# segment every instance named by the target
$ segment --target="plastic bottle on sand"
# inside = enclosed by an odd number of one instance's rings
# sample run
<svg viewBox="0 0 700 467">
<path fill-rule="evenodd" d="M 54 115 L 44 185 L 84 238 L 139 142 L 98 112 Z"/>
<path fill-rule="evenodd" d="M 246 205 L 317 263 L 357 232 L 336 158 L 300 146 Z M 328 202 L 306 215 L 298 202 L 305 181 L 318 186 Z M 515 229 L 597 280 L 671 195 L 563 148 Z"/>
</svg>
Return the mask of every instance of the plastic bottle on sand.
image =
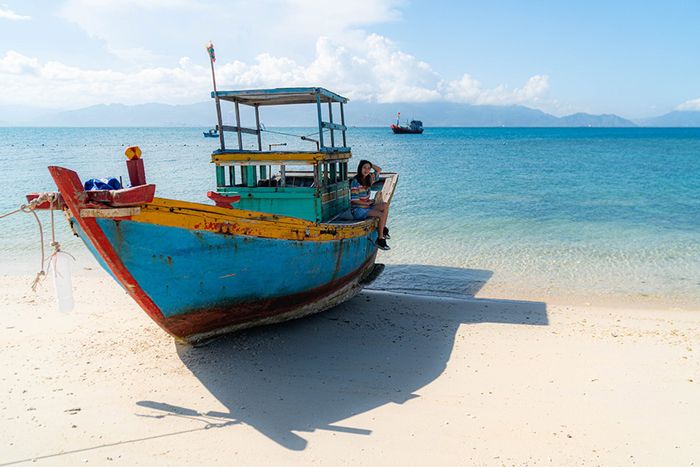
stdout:
<svg viewBox="0 0 700 467">
<path fill-rule="evenodd" d="M 71 263 L 72 257 L 68 254 L 61 251 L 57 251 L 52 258 L 52 272 L 56 293 L 58 311 L 66 313 L 72 311 L 74 307 L 74 302 L 72 290 L 71 271 Z"/>
</svg>

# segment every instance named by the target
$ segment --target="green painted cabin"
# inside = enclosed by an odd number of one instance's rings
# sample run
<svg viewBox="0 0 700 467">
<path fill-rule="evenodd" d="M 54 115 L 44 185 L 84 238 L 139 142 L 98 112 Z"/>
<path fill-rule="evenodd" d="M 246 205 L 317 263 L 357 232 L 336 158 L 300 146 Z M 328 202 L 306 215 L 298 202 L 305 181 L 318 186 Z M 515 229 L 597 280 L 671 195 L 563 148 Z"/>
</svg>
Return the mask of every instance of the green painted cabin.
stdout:
<svg viewBox="0 0 700 467">
<path fill-rule="evenodd" d="M 348 164 L 352 152 L 346 143 L 346 130 L 343 105 L 349 100 L 322 88 L 278 88 L 274 89 L 241 91 L 218 91 L 211 94 L 216 100 L 221 148 L 213 152 L 211 160 L 216 167 L 217 194 L 225 196 L 241 196 L 235 208 L 295 217 L 320 223 L 329 221 L 348 209 L 350 204 Z M 306 104 L 316 105 L 318 136 L 317 140 L 301 135 L 302 140 L 316 144 L 316 151 L 273 151 L 270 144 L 267 151 L 263 151 L 262 135 L 265 131 L 274 132 L 263 128 L 260 122 L 260 106 Z M 220 100 L 234 103 L 236 126 L 223 125 L 221 119 Z M 241 126 L 240 105 L 253 106 L 255 114 L 255 128 L 245 128 Z M 243 134 L 256 136 L 258 150 L 243 150 Z M 232 132 L 236 134 L 237 149 L 226 148 L 224 132 Z M 340 123 L 333 123 L 334 104 L 340 116 Z"/>
</svg>

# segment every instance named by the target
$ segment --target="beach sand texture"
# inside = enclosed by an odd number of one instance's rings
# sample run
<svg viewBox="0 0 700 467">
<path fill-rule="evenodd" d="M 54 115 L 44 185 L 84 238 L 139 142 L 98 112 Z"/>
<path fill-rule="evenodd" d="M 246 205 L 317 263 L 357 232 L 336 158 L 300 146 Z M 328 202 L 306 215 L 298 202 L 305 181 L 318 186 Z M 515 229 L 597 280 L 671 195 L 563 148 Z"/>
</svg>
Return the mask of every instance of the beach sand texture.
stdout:
<svg viewBox="0 0 700 467">
<path fill-rule="evenodd" d="M 45 281 L 35 295 L 29 290 L 30 276 L 2 276 L 0 411 L 0 465 L 35 462 L 40 465 L 307 465 L 697 465 L 700 461 L 700 311 L 634 309 L 552 305 L 536 301 L 477 298 L 456 299 L 367 291 L 341 306 L 312 317 L 223 337 L 203 347 L 179 346 L 152 322 L 104 272 L 74 278 L 76 311 L 64 315 L 54 311 L 52 283 Z"/>
</svg>

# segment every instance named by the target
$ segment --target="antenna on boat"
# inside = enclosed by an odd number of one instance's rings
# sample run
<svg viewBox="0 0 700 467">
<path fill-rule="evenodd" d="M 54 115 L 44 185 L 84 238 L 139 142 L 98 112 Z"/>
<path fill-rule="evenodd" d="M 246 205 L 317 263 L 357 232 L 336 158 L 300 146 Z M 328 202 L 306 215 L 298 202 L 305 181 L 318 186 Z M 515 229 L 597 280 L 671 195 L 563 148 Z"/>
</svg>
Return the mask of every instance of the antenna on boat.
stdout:
<svg viewBox="0 0 700 467">
<path fill-rule="evenodd" d="M 217 93 L 217 89 L 215 77 L 214 63 L 216 59 L 214 47 L 212 41 L 210 40 L 205 47 L 207 51 L 210 58 L 211 71 L 212 75 L 213 84 L 215 101 L 217 113 L 218 125 L 218 129 L 221 148 L 222 151 L 225 150 L 224 134 L 221 110 L 219 97 Z"/>
</svg>

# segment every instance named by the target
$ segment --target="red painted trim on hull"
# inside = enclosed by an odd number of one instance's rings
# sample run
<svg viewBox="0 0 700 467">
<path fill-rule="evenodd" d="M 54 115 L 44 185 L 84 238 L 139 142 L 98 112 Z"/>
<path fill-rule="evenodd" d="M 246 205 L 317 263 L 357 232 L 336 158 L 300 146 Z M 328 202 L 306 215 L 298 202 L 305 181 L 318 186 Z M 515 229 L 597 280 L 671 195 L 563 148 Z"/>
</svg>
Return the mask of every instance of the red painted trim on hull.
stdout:
<svg viewBox="0 0 700 467">
<path fill-rule="evenodd" d="M 114 276 L 126 291 L 157 324 L 167 331 L 161 311 L 151 299 L 143 290 L 126 268 L 108 240 L 102 229 L 98 225 L 95 218 L 84 218 L 80 216 L 80 210 L 85 207 L 85 203 L 88 198 L 81 182 L 76 172 L 65 168 L 49 165 L 48 169 L 56 184 L 66 204 L 92 244 Z"/>
</svg>

